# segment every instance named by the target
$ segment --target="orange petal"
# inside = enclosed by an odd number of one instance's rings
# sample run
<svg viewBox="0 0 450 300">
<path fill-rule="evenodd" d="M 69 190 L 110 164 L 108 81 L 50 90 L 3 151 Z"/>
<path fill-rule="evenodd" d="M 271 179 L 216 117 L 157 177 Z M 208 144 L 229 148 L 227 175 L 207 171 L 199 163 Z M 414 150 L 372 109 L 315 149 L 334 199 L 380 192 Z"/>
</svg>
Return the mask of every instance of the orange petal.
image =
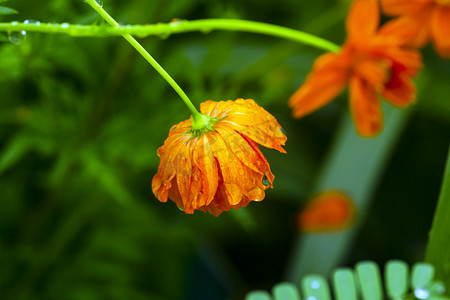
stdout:
<svg viewBox="0 0 450 300">
<path fill-rule="evenodd" d="M 396 76 L 392 77 L 388 84 L 386 85 L 385 89 L 382 93 L 383 96 L 387 101 L 396 106 L 402 108 L 407 106 L 415 101 L 415 88 L 412 82 L 409 77 L 403 76 Z"/>
<path fill-rule="evenodd" d="M 161 160 L 159 165 L 158 172 L 155 176 L 152 181 L 152 190 L 158 200 L 162 202 L 166 202 L 167 200 L 169 190 L 172 185 L 172 179 L 175 178 L 177 170 L 177 165 L 176 163 L 178 160 L 184 144 L 186 142 L 190 139 L 189 135 L 183 134 L 177 134 L 179 135 L 170 136 L 167 138 L 163 146 L 160 147 L 157 152 Z M 184 131 L 181 127 L 179 130 Z"/>
<path fill-rule="evenodd" d="M 398 16 L 405 15 L 409 15 L 413 14 L 422 10 L 429 4 L 435 0 L 381 0 L 381 6 L 384 13 L 389 15 Z"/>
<path fill-rule="evenodd" d="M 349 62 L 349 58 L 344 53 L 327 53 L 318 58 L 313 67 L 313 71 L 308 76 L 302 86 L 289 98 L 289 104 L 293 109 L 293 116 L 299 118 L 306 115 L 320 108 L 330 102 L 344 87 L 347 82 L 347 77 Z"/>
<path fill-rule="evenodd" d="M 358 62 L 354 67 L 353 72 L 354 75 L 362 79 L 366 82 L 376 90 L 381 89 L 383 85 L 387 80 L 390 75 L 389 71 L 390 69 L 390 64 L 389 60 L 363 59 Z"/>
<path fill-rule="evenodd" d="M 238 134 L 232 129 L 228 127 L 224 124 L 219 122 L 215 125 L 215 129 L 221 136 L 224 142 L 227 146 L 233 153 L 236 158 L 244 165 L 255 172 L 260 174 L 261 179 L 265 173 L 269 178 L 269 180 L 273 181 L 273 175 L 270 170 L 270 166 L 255 142 L 246 138 L 246 137 Z"/>
<path fill-rule="evenodd" d="M 308 204 L 300 213 L 297 219 L 297 224 L 300 230 L 307 232 L 327 232 L 345 229 L 351 225 L 354 219 L 355 211 L 354 205 L 350 197 L 339 191 L 327 191 L 321 193 L 313 198 Z"/>
<path fill-rule="evenodd" d="M 352 77 L 349 84 L 350 92 L 350 105 L 354 122 L 358 133 L 362 136 L 369 137 L 374 136 L 380 132 L 382 128 L 382 116 L 381 105 L 376 96 L 375 91 L 358 77 Z"/>
<path fill-rule="evenodd" d="M 450 6 L 441 5 L 441 6 L 435 8 L 432 14 L 431 19 L 431 34 L 433 41 L 435 47 L 440 56 L 448 58 L 450 57 Z"/>
<path fill-rule="evenodd" d="M 272 148 L 284 153 L 286 152 L 282 147 L 285 143 L 287 138 L 282 131 L 281 127 L 277 121 L 273 116 L 260 106 L 256 104 L 254 100 L 250 99 L 238 99 L 234 101 L 221 101 L 216 104 L 207 101 L 201 104 L 201 112 L 207 115 L 221 120 L 217 124 L 225 124 L 236 131 L 248 137 L 259 144 L 268 148 Z"/>
<path fill-rule="evenodd" d="M 413 16 L 406 16 L 395 19 L 390 21 L 386 23 L 381 27 L 379 31 L 379 35 L 386 39 L 391 39 L 393 44 L 402 45 L 406 45 L 418 48 L 423 47 L 428 41 L 430 36 L 429 21 L 429 15 L 430 15 L 428 11 L 423 11 L 423 12 L 416 14 Z"/>
<path fill-rule="evenodd" d="M 208 205 L 213 199 L 218 187 L 218 167 L 215 159 L 214 159 L 210 143 L 216 141 L 209 141 L 207 133 L 198 138 L 198 142 L 194 151 L 193 160 L 196 166 L 199 170 L 200 176 L 201 188 L 205 203 L 202 205 Z M 194 181 L 196 179 L 194 173 Z"/>
<path fill-rule="evenodd" d="M 353 2 L 353 3 L 348 14 L 347 19 L 346 25 L 348 34 L 350 39 L 367 40 L 367 38 L 374 35 L 378 27 L 379 21 L 379 9 L 377 0 L 357 0 Z"/>
</svg>

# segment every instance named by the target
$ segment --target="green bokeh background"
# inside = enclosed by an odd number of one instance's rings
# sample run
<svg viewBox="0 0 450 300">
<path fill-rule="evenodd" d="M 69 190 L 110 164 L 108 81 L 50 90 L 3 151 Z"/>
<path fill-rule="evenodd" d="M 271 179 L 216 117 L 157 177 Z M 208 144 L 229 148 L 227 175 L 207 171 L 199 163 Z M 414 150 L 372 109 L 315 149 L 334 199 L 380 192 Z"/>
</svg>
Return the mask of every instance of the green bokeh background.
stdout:
<svg viewBox="0 0 450 300">
<path fill-rule="evenodd" d="M 292 119 L 286 101 L 303 81 L 321 51 L 277 38 L 244 33 L 215 31 L 207 34 L 195 33 L 140 39 L 143 45 L 174 78 L 198 107 L 202 101 L 253 98 L 277 118 L 288 136 L 287 155 L 265 150 L 275 176 L 274 189 L 267 191 L 265 201 L 216 217 L 200 212 L 187 216 L 172 203 L 159 203 L 151 193 L 151 180 L 158 167 L 157 149 L 164 141 L 171 126 L 189 117 L 188 112 L 176 94 L 134 49 L 119 37 L 99 38 L 75 38 L 70 36 L 30 33 L 19 44 L 3 42 L 0 47 L 0 299 L 238 299 L 254 288 L 269 288 L 282 279 L 297 230 L 294 225 L 295 216 L 308 199 L 342 117 L 349 114 L 346 92 L 322 109 L 300 120 Z M 450 60 L 443 60 L 428 46 L 423 52 L 425 66 L 419 78 L 424 82 L 417 104 L 410 108 L 408 121 L 389 158 L 372 198 L 373 202 L 358 234 L 341 265 L 352 265 L 358 260 L 371 259 L 381 264 L 394 257 L 413 263 L 422 260 L 440 187 L 450 136 Z M 345 17 L 349 3 L 329 0 L 304 1 L 294 0 L 261 1 L 171 0 L 133 1 L 104 0 L 104 6 L 121 24 L 150 24 L 174 19 L 235 18 L 260 21 L 303 30 L 341 44 L 345 38 Z M 0 21 L 38 20 L 44 22 L 88 24 L 102 23 L 93 10 L 81 1 L 54 0 L 42 1 L 12 0 L 3 4 L 18 10 L 18 15 L 1 17 Z"/>
</svg>

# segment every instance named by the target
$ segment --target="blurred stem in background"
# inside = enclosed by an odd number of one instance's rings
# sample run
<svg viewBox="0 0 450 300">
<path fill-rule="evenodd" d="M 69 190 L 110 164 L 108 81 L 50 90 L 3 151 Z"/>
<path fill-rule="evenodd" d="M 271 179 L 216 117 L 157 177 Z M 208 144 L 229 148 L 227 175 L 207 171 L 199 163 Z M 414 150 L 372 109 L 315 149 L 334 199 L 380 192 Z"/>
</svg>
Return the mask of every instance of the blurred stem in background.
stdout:
<svg viewBox="0 0 450 300">
<path fill-rule="evenodd" d="M 450 287 L 450 236 L 449 232 L 450 226 L 450 148 L 449 151 L 439 199 L 432 226 L 429 236 L 429 240 L 426 253 L 426 261 L 432 264 L 436 267 L 437 275 L 439 279 L 443 280 L 446 287 Z"/>
<path fill-rule="evenodd" d="M 324 50 L 336 52 L 341 48 L 332 42 L 304 32 L 276 25 L 253 21 L 234 19 L 210 19 L 187 21 L 189 20 L 181 20 L 165 24 L 162 23 L 154 25 L 119 25 L 99 4 L 91 4 L 91 2 L 98 3 L 94 0 L 86 0 L 108 23 L 115 27 L 108 27 L 93 25 L 74 25 L 66 23 L 58 24 L 50 24 L 41 22 L 37 23 L 21 23 L 17 22 L 5 23 L 0 23 L 0 31 L 15 32 L 28 31 L 32 32 L 57 33 L 68 34 L 74 36 L 102 36 L 121 35 L 129 41 L 125 36 L 132 34 L 141 37 L 154 36 L 158 36 L 166 38 L 172 34 L 200 31 L 204 33 L 208 33 L 214 30 L 237 31 L 255 33 L 278 37 L 294 41 Z"/>
</svg>

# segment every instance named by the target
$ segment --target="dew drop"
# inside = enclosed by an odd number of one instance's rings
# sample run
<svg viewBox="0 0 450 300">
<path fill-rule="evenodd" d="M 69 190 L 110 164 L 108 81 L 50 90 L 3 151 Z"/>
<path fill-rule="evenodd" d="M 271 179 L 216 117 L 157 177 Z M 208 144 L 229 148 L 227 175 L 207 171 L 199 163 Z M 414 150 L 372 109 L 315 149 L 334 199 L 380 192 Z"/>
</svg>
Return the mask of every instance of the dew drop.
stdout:
<svg viewBox="0 0 450 300">
<path fill-rule="evenodd" d="M 432 292 L 436 293 L 441 295 L 445 293 L 445 287 L 442 282 L 440 282 L 438 281 L 433 284 L 431 288 Z"/>
<path fill-rule="evenodd" d="M 171 20 L 169 24 L 171 27 L 176 26 L 182 23 L 183 21 L 184 23 L 184 20 L 176 18 L 175 18 Z"/>
<path fill-rule="evenodd" d="M 40 21 L 30 20 L 26 20 L 22 23 L 25 25 L 39 25 L 37 26 L 41 25 Z"/>
<path fill-rule="evenodd" d="M 26 36 L 26 31 L 23 30 L 19 32 L 10 32 L 8 36 L 9 41 L 13 43 L 18 45 L 19 44 L 24 40 L 25 40 Z"/>
<path fill-rule="evenodd" d="M 312 296 L 310 296 L 305 300 L 316 300 L 316 297 Z"/>
<path fill-rule="evenodd" d="M 415 294 L 416 298 L 421 299 L 426 299 L 430 296 L 430 292 L 428 290 L 421 288 L 419 288 L 414 290 L 414 296 Z"/>
<path fill-rule="evenodd" d="M 200 33 L 201 32 L 205 34 L 207 34 L 211 32 L 212 30 L 213 29 L 208 27 L 204 27 L 200 29 Z"/>
<path fill-rule="evenodd" d="M 240 176 L 244 176 L 245 174 L 244 170 L 241 168 L 240 167 L 239 171 L 238 171 Z"/>
<path fill-rule="evenodd" d="M 71 25 L 68 23 L 62 23 L 61 26 L 61 28 L 67 28 Z"/>
<path fill-rule="evenodd" d="M 19 22 L 17 21 L 13 21 L 12 20 L 11 25 L 15 26 L 19 25 Z"/>
<path fill-rule="evenodd" d="M 270 182 L 267 177 L 265 173 L 262 180 L 262 184 L 267 187 L 268 186 L 270 185 Z"/>
<path fill-rule="evenodd" d="M 197 174 L 194 174 L 194 181 L 199 181 L 199 174 L 195 173 Z"/>
<path fill-rule="evenodd" d="M 317 281 L 312 281 L 310 284 L 311 288 L 316 289 L 318 289 L 320 287 L 320 283 Z"/>
<path fill-rule="evenodd" d="M 171 34 L 171 33 L 167 31 L 168 32 L 163 32 L 159 34 L 158 35 L 160 39 L 164 40 L 169 38 Z"/>
</svg>

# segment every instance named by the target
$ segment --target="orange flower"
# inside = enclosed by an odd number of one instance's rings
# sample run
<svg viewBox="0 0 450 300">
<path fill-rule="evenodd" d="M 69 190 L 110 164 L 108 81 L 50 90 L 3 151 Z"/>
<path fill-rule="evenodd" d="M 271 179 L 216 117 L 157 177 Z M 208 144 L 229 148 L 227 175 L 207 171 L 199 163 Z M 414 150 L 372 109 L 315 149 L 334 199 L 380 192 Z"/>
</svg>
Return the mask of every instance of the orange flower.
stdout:
<svg viewBox="0 0 450 300">
<path fill-rule="evenodd" d="M 443 57 L 450 57 L 450 0 L 381 0 L 381 5 L 384 12 L 388 15 L 400 17 L 385 24 L 385 29 L 402 35 L 406 44 L 415 47 L 422 47 L 431 39 L 438 53 Z"/>
<path fill-rule="evenodd" d="M 200 107 L 201 113 L 209 119 L 209 124 L 201 132 L 193 132 L 192 127 L 192 118 L 182 122 L 172 127 L 164 144 L 157 151 L 160 161 L 159 169 L 152 182 L 152 190 L 158 200 L 165 203 L 169 197 L 179 208 L 189 214 L 193 213 L 196 209 L 211 213 L 216 216 L 233 208 L 246 207 L 250 201 L 261 201 L 265 196 L 265 189 L 272 186 L 274 176 L 267 161 L 259 149 L 258 144 L 286 153 L 282 147 L 287 139 L 275 118 L 251 99 L 238 99 L 218 102 L 209 100 L 202 103 Z"/>
<path fill-rule="evenodd" d="M 377 0 L 356 0 L 351 7 L 347 20 L 348 39 L 338 53 L 326 53 L 317 59 L 311 72 L 302 86 L 289 98 L 289 104 L 293 109 L 293 117 L 301 117 L 312 112 L 328 103 L 348 84 L 350 97 L 350 106 L 356 129 L 361 136 L 374 136 L 382 130 L 382 117 L 381 104 L 378 99 L 379 95 L 383 96 L 388 102 L 398 107 L 405 107 L 414 101 L 415 95 L 415 89 L 410 77 L 417 75 L 421 65 L 419 53 L 401 48 L 401 38 L 393 34 L 377 30 L 379 22 L 379 12 Z"/>
<path fill-rule="evenodd" d="M 350 226 L 353 222 L 355 214 L 355 207 L 350 197 L 339 191 L 327 191 L 321 193 L 313 198 L 308 204 L 306 208 L 302 210 L 297 219 L 297 225 L 303 232 L 326 232 L 340 230 L 344 229 Z"/>
</svg>

